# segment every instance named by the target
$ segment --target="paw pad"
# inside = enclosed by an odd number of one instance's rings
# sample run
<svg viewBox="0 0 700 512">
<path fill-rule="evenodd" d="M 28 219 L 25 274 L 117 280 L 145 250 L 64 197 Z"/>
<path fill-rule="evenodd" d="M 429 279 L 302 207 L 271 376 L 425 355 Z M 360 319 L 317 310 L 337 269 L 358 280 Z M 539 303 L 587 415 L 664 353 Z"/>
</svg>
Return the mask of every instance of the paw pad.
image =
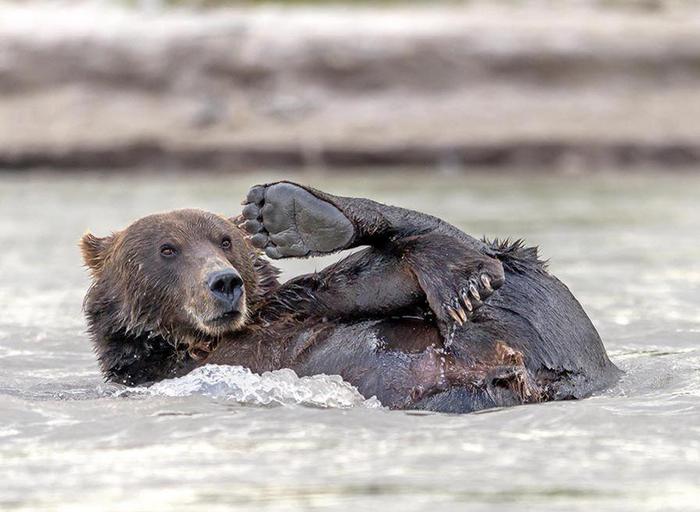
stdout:
<svg viewBox="0 0 700 512">
<path fill-rule="evenodd" d="M 301 257 L 332 252 L 345 248 L 354 237 L 354 226 L 334 205 L 315 196 L 304 188 L 291 183 L 282 182 L 269 185 L 259 185 L 251 188 L 247 195 L 242 213 L 243 221 L 241 227 L 251 235 L 251 242 L 256 248 L 263 249 L 269 258 Z"/>
</svg>

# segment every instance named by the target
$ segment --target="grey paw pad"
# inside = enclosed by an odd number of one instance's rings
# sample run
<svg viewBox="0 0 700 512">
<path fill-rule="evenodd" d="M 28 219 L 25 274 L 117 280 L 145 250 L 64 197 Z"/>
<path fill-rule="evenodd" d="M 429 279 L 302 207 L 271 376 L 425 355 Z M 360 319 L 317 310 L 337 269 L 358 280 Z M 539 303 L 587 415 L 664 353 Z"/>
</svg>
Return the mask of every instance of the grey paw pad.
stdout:
<svg viewBox="0 0 700 512">
<path fill-rule="evenodd" d="M 265 190 L 264 186 L 259 185 L 251 188 L 248 193 L 246 199 L 247 203 L 257 204 L 261 204 L 264 198 Z"/>
<path fill-rule="evenodd" d="M 242 211 L 242 216 L 246 219 L 252 220 L 258 218 L 260 214 L 260 209 L 258 205 L 251 203 L 245 206 Z"/>
<path fill-rule="evenodd" d="M 254 246 L 265 249 L 267 255 L 274 258 L 305 256 L 312 253 L 326 253 L 335 251 L 346 247 L 352 239 L 355 233 L 354 226 L 336 207 L 298 186 L 287 183 L 278 183 L 267 187 L 257 186 L 250 190 L 247 198 L 248 203 L 243 210 L 243 215 L 247 220 L 244 224 L 244 228 L 253 235 L 252 242 Z"/>
</svg>

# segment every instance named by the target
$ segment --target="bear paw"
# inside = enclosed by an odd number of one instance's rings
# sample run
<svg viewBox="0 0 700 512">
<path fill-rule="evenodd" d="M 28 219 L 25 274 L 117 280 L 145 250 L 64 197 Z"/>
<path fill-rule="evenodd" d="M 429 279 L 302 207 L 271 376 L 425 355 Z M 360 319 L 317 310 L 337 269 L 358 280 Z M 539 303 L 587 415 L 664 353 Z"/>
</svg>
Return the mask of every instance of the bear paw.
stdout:
<svg viewBox="0 0 700 512">
<path fill-rule="evenodd" d="M 491 295 L 496 287 L 500 286 L 500 283 L 492 282 L 492 278 L 488 273 L 484 272 L 477 275 L 472 275 L 467 278 L 452 299 L 443 303 L 446 312 L 456 321 L 462 325 L 472 313 L 483 305 L 483 301 Z"/>
<path fill-rule="evenodd" d="M 346 248 L 355 235 L 355 227 L 340 210 L 330 203 L 318 198 L 302 187 L 288 182 L 281 182 L 273 184 L 253 186 L 248 193 L 242 215 L 244 221 L 241 226 L 251 235 L 251 243 L 256 247 L 264 250 L 267 256 L 274 259 L 290 257 L 301 257 L 331 253 Z"/>
<path fill-rule="evenodd" d="M 456 269 L 451 269 L 442 276 L 428 280 L 430 289 L 425 290 L 429 306 L 440 322 L 450 325 L 453 321 L 462 327 L 494 292 L 504 284 L 505 278 L 502 265 L 498 260 L 489 259 L 479 263 L 475 269 L 469 264 L 470 268 Z"/>
</svg>

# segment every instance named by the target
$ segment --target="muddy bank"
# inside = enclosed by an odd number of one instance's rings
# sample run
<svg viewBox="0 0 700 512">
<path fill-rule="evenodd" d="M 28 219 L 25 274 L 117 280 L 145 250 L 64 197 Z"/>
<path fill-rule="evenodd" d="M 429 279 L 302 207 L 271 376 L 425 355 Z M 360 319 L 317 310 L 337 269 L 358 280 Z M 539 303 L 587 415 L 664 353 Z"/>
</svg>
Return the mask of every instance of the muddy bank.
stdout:
<svg viewBox="0 0 700 512">
<path fill-rule="evenodd" d="M 521 6 L 473 3 L 463 6 L 398 8 L 270 7 L 192 12 L 174 10 L 142 11 L 88 4 L 61 6 L 26 4 L 0 6 L 0 168 L 9 169 L 40 167 L 125 167 L 149 165 L 235 169 L 259 166 L 467 165 L 556 167 L 564 165 L 686 166 L 700 163 L 700 38 L 700 12 L 687 3 L 670 10 L 648 11 L 555 6 L 541 3 Z"/>
</svg>

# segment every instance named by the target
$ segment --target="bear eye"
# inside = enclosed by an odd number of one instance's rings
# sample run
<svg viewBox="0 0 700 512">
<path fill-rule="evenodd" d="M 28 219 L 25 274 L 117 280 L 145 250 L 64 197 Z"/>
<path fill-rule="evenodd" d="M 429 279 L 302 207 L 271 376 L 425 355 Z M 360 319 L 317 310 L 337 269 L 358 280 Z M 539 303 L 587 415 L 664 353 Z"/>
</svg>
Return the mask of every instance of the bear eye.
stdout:
<svg viewBox="0 0 700 512">
<path fill-rule="evenodd" d="M 221 247 L 225 250 L 227 250 L 231 248 L 232 244 L 231 239 L 228 237 L 224 237 L 221 243 Z"/>
<path fill-rule="evenodd" d="M 160 251 L 161 256 L 165 258 L 170 258 L 174 257 L 177 253 L 176 249 L 170 245 L 164 244 L 166 245 L 161 246 Z"/>
</svg>

